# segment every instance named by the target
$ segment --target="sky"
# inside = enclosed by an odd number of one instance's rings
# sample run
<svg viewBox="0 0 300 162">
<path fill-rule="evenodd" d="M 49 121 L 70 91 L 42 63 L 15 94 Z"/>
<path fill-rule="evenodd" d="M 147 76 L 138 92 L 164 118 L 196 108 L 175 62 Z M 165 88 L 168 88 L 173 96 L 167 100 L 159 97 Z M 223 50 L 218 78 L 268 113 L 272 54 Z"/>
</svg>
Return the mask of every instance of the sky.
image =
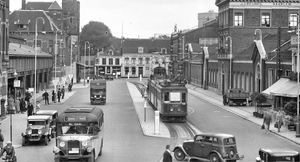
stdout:
<svg viewBox="0 0 300 162">
<path fill-rule="evenodd" d="M 218 9 L 215 5 L 215 0 L 80 0 L 80 26 L 81 28 L 89 23 L 89 21 L 98 21 L 103 23 L 109 27 L 113 36 L 121 38 L 122 34 L 126 38 L 147 38 L 159 35 L 170 35 L 174 30 L 175 23 L 178 30 L 191 29 L 197 27 L 198 23 L 198 13 L 207 12 L 211 9 L 218 13 Z M 22 0 L 10 0 L 10 11 L 21 9 Z M 27 0 L 27 2 L 32 2 L 36 1 L 41 2 L 52 2 L 55 0 Z M 62 0 L 56 0 L 61 7 Z"/>
</svg>

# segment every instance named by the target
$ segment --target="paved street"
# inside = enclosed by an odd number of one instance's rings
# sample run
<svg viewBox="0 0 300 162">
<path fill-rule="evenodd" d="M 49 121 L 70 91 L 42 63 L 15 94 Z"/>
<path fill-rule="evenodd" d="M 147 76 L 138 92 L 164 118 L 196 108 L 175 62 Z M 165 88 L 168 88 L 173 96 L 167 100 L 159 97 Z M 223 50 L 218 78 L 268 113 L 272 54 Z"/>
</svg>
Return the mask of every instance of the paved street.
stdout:
<svg viewBox="0 0 300 162">
<path fill-rule="evenodd" d="M 195 132 L 220 132 L 232 134 L 236 136 L 239 153 L 246 156 L 244 161 L 253 161 L 260 147 L 281 147 L 292 148 L 300 152 L 300 148 L 296 140 L 288 138 L 288 135 L 293 138 L 295 132 L 284 129 L 279 135 L 272 127 L 273 133 L 267 135 L 260 128 L 263 119 L 256 118 L 252 118 L 253 107 L 234 107 L 222 106 L 221 97 L 216 93 L 198 88 L 191 85 L 186 85 L 189 89 L 189 113 L 187 124 L 177 123 L 170 124 L 160 122 L 160 134 L 154 134 L 154 111 L 148 104 L 146 111 L 146 122 L 144 122 L 144 100 L 139 92 L 133 84 L 127 81 L 139 82 L 137 78 L 128 80 L 123 78 L 107 82 L 108 91 L 107 104 L 98 106 L 102 108 L 105 114 L 105 130 L 103 154 L 97 161 L 108 161 L 117 162 L 121 161 L 128 162 L 134 161 L 157 162 L 161 161 L 162 155 L 166 144 L 171 144 L 171 148 L 187 139 L 193 137 L 188 133 L 187 128 L 191 128 Z M 55 145 L 55 138 L 46 146 L 40 143 L 36 143 L 25 147 L 21 147 L 21 134 L 26 128 L 26 114 L 14 114 L 12 119 L 13 123 L 13 141 L 14 145 L 17 149 L 18 158 L 25 162 L 34 161 L 53 161 L 53 155 L 52 150 Z M 66 98 L 60 103 L 50 103 L 50 105 L 43 105 L 42 109 L 52 109 L 56 110 L 60 113 L 70 106 L 90 106 L 88 85 L 79 84 L 75 84 L 72 93 L 66 93 Z M 9 138 L 10 118 L 8 117 L 0 123 L 2 123 L 1 128 L 5 137 L 6 142 Z M 143 79 L 144 84 L 147 79 Z"/>
</svg>

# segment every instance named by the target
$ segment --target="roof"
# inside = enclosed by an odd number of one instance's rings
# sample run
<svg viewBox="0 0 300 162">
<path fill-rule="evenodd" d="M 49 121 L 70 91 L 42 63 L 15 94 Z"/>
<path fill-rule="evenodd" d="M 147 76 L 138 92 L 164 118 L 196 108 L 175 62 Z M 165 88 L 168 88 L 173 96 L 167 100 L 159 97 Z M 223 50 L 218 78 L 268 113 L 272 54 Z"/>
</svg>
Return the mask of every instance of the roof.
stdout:
<svg viewBox="0 0 300 162">
<path fill-rule="evenodd" d="M 26 45 L 14 43 L 9 43 L 9 50 L 8 52 L 10 57 L 35 57 L 35 49 L 32 47 Z M 52 57 L 50 58 L 54 57 L 52 55 L 41 51 L 37 51 L 37 57 Z"/>
<path fill-rule="evenodd" d="M 55 2 L 27 2 L 26 7 L 27 10 L 42 10 L 46 11 L 51 10 L 62 10 L 62 9 L 57 2 L 58 1 L 53 1 Z"/>
<path fill-rule="evenodd" d="M 122 44 L 123 49 L 123 53 L 138 53 L 138 47 L 143 47 L 144 49 L 144 53 L 147 53 L 160 52 L 162 47 L 167 49 L 167 53 L 170 53 L 170 39 L 125 39 Z"/>
<path fill-rule="evenodd" d="M 285 156 L 298 156 L 299 154 L 300 153 L 296 151 L 289 148 L 260 148 L 260 152 L 261 151 L 265 152 L 271 155 L 272 156 L 278 157 Z"/>
<path fill-rule="evenodd" d="M 234 137 L 234 136 L 230 134 L 220 133 L 203 133 L 199 134 L 196 135 L 200 135 L 207 136 L 219 137 L 230 138 Z"/>
<path fill-rule="evenodd" d="M 89 122 L 95 122 L 99 121 L 99 119 L 103 114 L 103 112 L 101 108 L 97 107 L 72 107 L 67 109 L 57 117 L 57 122 L 76 122 L 80 121 Z"/>
<path fill-rule="evenodd" d="M 36 115 L 52 115 L 58 112 L 57 110 L 40 110 L 36 112 Z"/>
<path fill-rule="evenodd" d="M 44 120 L 52 118 L 50 116 L 38 115 L 39 116 L 35 115 L 32 115 L 30 116 L 26 119 L 31 120 Z"/>
<path fill-rule="evenodd" d="M 9 16 L 9 23 L 10 29 L 9 27 L 10 32 L 35 32 L 35 28 L 36 22 L 38 22 L 37 24 L 39 31 L 53 32 L 59 30 L 59 29 L 52 20 L 46 13 L 45 11 L 39 10 L 14 10 Z M 20 24 L 27 24 L 29 28 L 25 29 L 20 29 L 18 25 Z M 43 24 L 43 22 L 42 17 L 45 20 L 45 24 Z M 38 19 L 40 16 L 41 18 Z"/>
<path fill-rule="evenodd" d="M 215 3 L 217 6 L 223 3 L 234 2 L 249 2 L 249 0 L 215 0 Z M 258 2 L 263 3 L 271 3 L 275 2 L 273 3 L 278 3 L 280 1 L 277 0 L 261 0 Z M 281 1 L 280 2 L 291 3 L 300 3 L 300 1 L 298 0 L 279 0 Z"/>
</svg>

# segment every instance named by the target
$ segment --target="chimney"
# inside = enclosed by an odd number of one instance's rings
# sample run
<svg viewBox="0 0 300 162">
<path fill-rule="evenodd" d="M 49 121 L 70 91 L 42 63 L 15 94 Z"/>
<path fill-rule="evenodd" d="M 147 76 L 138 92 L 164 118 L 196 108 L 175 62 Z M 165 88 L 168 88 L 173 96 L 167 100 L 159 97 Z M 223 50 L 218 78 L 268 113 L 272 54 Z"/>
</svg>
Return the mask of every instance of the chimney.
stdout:
<svg viewBox="0 0 300 162">
<path fill-rule="evenodd" d="M 22 10 L 25 10 L 26 8 L 26 0 L 22 0 Z"/>
</svg>

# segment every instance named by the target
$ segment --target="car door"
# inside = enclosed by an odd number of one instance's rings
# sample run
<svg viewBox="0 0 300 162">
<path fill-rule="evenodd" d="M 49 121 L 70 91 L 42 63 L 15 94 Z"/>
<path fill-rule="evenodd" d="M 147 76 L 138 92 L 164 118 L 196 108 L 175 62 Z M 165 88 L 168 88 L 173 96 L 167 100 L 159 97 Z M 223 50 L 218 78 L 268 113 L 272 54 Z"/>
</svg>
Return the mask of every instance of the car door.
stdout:
<svg viewBox="0 0 300 162">
<path fill-rule="evenodd" d="M 208 157 L 210 153 L 213 148 L 213 137 L 207 136 L 206 135 L 203 139 L 203 142 L 201 146 L 202 146 L 201 151 L 202 149 L 202 156 L 200 157 L 206 158 Z"/>
<path fill-rule="evenodd" d="M 199 135 L 194 138 L 194 143 L 193 148 L 191 153 L 192 155 L 190 156 L 201 157 L 202 157 L 203 141 L 203 136 Z"/>
</svg>

